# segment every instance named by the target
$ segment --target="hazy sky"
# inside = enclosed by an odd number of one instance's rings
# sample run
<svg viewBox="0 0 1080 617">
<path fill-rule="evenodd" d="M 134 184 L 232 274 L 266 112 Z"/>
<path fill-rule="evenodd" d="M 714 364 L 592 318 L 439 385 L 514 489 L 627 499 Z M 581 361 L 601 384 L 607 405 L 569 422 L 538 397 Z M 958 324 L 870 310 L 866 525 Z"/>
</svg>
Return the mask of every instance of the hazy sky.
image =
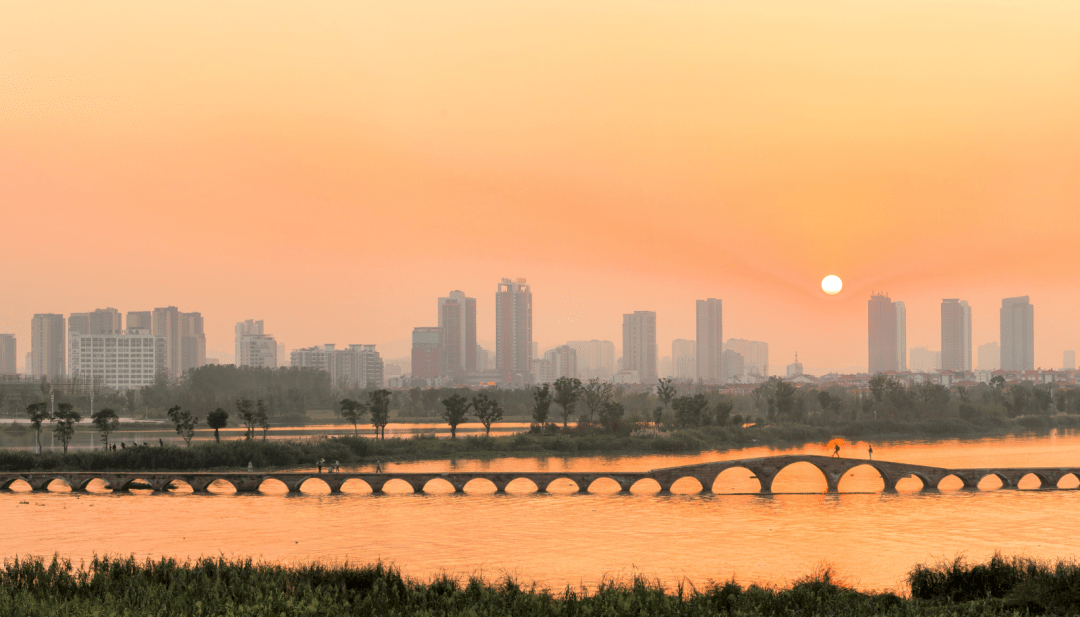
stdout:
<svg viewBox="0 0 1080 617">
<path fill-rule="evenodd" d="M 545 347 L 581 337 L 620 341 L 622 312 L 657 310 L 661 355 L 668 355 L 672 338 L 694 338 L 694 299 L 724 299 L 724 335 L 769 341 L 774 371 L 798 353 L 810 372 L 866 369 L 866 302 L 873 289 L 907 301 L 909 346 L 939 347 L 939 300 L 956 296 L 972 303 L 975 345 L 997 339 L 1000 298 L 1028 294 L 1036 308 L 1036 365 L 1059 367 L 1062 349 L 1080 348 L 1080 271 L 1076 262 L 1080 195 L 1080 4 L 1073 0 L 1022 2 L 915 0 L 900 2 L 567 1 L 345 2 L 44 2 L 13 0 L 0 4 L 0 203 L 4 231 L 0 331 L 17 333 L 21 365 L 33 312 L 79 312 L 110 305 L 124 312 L 171 305 L 204 313 L 210 355 L 231 358 L 233 323 L 260 317 L 289 349 L 323 343 L 378 343 L 385 357 L 405 355 L 412 326 L 436 325 L 436 297 L 458 288 L 478 299 L 480 340 L 494 340 L 494 294 L 500 277 L 526 277 L 534 288 L 534 337 Z M 846 289 L 836 298 L 821 294 L 819 280 L 831 272 L 843 277 Z"/>
</svg>

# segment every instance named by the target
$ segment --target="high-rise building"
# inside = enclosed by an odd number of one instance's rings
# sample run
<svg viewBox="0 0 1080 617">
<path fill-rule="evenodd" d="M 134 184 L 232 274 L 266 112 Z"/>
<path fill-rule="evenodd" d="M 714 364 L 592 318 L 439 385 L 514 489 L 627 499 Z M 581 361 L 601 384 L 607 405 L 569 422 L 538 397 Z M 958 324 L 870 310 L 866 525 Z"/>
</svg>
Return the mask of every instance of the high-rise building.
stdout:
<svg viewBox="0 0 1080 617">
<path fill-rule="evenodd" d="M 733 379 L 737 379 L 746 373 L 744 366 L 744 357 L 740 353 L 730 349 L 725 349 L 723 353 L 723 358 L 724 382 Z"/>
<path fill-rule="evenodd" d="M 461 378 L 467 374 L 476 372 L 476 357 L 473 351 L 477 343 L 476 320 L 476 298 L 468 298 L 462 291 L 451 291 L 449 297 L 438 298 L 438 325 L 444 338 L 440 358 L 442 363 L 441 376 Z"/>
<path fill-rule="evenodd" d="M 1007 371 L 1034 370 L 1034 341 L 1033 308 L 1028 296 L 1003 299 L 1000 311 L 1000 347 L 1001 369 Z"/>
<path fill-rule="evenodd" d="M 961 371 L 972 371 L 971 312 L 968 302 L 957 299 L 943 299 L 941 306 L 941 366 L 942 370 Z"/>
<path fill-rule="evenodd" d="M 917 347 L 910 350 L 910 371 L 916 373 L 934 373 L 938 371 L 942 368 L 942 352 L 931 350 L 925 347 Z"/>
<path fill-rule="evenodd" d="M 86 313 L 73 313 L 68 317 L 67 326 L 68 345 L 67 349 L 68 357 L 67 365 L 69 374 L 75 375 L 76 367 L 80 366 L 82 347 L 77 341 L 77 337 L 84 335 L 99 335 L 122 334 L 122 316 L 115 308 L 105 308 Z"/>
<path fill-rule="evenodd" d="M 696 341 L 684 339 L 675 339 L 672 343 L 672 352 L 671 359 L 674 379 L 681 381 L 694 381 L 700 378 L 696 355 L 700 347 Z M 699 316 L 700 314 L 700 300 L 699 302 Z"/>
<path fill-rule="evenodd" d="M 151 311 L 129 311 L 126 316 L 127 326 L 128 329 L 139 329 L 152 330 L 153 326 L 152 315 Z"/>
<path fill-rule="evenodd" d="M 335 348 L 335 344 L 326 344 L 307 348 L 295 349 L 290 354 L 290 366 L 297 368 L 309 368 L 323 370 L 329 372 L 329 367 L 330 357 Z"/>
<path fill-rule="evenodd" d="M 496 298 L 496 369 L 501 380 L 515 384 L 522 384 L 531 380 L 532 366 L 532 296 L 530 287 L 522 277 L 515 280 L 505 278 L 499 283 Z"/>
<path fill-rule="evenodd" d="M 176 306 L 155 308 L 152 313 L 152 326 L 151 331 L 154 335 L 164 337 L 166 344 L 166 372 L 169 378 L 178 379 L 182 373 L 182 364 L 181 360 L 182 352 L 180 331 L 180 312 Z"/>
<path fill-rule="evenodd" d="M 273 336 L 265 333 L 263 320 L 248 320 L 241 322 L 237 322 L 235 326 L 235 351 L 234 362 L 236 366 L 245 366 L 269 368 L 277 369 L 279 346 Z"/>
<path fill-rule="evenodd" d="M 578 378 L 584 381 L 595 378 L 604 381 L 609 381 L 615 373 L 615 354 L 613 341 L 601 341 L 596 339 L 588 341 L 570 341 L 566 344 L 575 349 L 577 360 Z"/>
<path fill-rule="evenodd" d="M 544 358 L 545 363 L 550 363 L 550 374 L 552 382 L 562 377 L 575 378 L 578 374 L 578 368 L 576 350 L 568 345 L 562 345 L 544 353 Z M 549 376 L 545 374 L 544 377 Z"/>
<path fill-rule="evenodd" d="M 146 329 L 129 328 L 124 334 L 76 334 L 70 338 L 71 345 L 78 347 L 78 352 L 71 355 L 75 363 L 69 366 L 71 378 L 104 387 L 120 390 L 136 389 L 153 384 L 158 373 L 165 370 L 166 347 L 164 337 L 154 336 Z"/>
<path fill-rule="evenodd" d="M 65 321 L 64 316 L 59 314 L 35 314 L 32 319 L 31 330 L 31 365 L 26 372 L 36 379 L 44 377 L 50 380 L 62 378 L 65 374 L 65 359 L 66 344 Z"/>
<path fill-rule="evenodd" d="M 768 344 L 764 342 L 733 338 L 726 340 L 725 349 L 739 354 L 742 358 L 739 371 L 725 372 L 728 378 L 745 374 L 769 377 L 769 361 Z"/>
<path fill-rule="evenodd" d="M 383 383 L 383 362 L 375 345 L 349 345 L 348 349 L 334 350 L 329 356 L 329 370 L 332 388 L 381 388 Z"/>
<path fill-rule="evenodd" d="M 495 367 L 492 361 L 490 351 L 477 344 L 476 349 L 476 366 L 478 372 L 484 372 L 493 371 Z"/>
<path fill-rule="evenodd" d="M 908 364 L 907 360 L 906 333 L 906 304 L 902 301 L 895 301 L 894 305 L 896 312 L 896 349 L 897 353 L 896 364 L 898 371 L 906 371 Z"/>
<path fill-rule="evenodd" d="M 106 308 L 87 313 L 72 313 L 68 319 L 68 330 L 69 336 L 73 334 L 123 334 L 122 319 L 120 312 L 113 308 Z"/>
<path fill-rule="evenodd" d="M 1000 348 L 998 342 L 991 342 L 978 346 L 978 368 L 981 370 L 995 371 L 1001 369 L 1000 356 Z"/>
<path fill-rule="evenodd" d="M 1076 370 L 1076 363 L 1075 350 L 1065 350 L 1063 353 L 1063 361 L 1062 370 Z M 12 362 L 14 358 L 12 355 Z"/>
<path fill-rule="evenodd" d="M 206 348 L 203 318 L 199 312 L 180 313 L 181 343 L 181 374 L 187 370 L 199 368 L 206 364 Z M 272 368 L 276 368 L 276 341 L 273 350 L 273 364 Z"/>
<path fill-rule="evenodd" d="M 696 301 L 696 377 L 706 383 L 716 383 L 721 382 L 723 377 L 722 364 L 723 343 L 722 328 L 722 299 L 711 298 Z M 678 364 L 673 354 L 673 362 Z"/>
<path fill-rule="evenodd" d="M 13 334 L 0 334 L 0 375 L 13 374 L 17 374 L 16 361 L 16 340 Z"/>
<path fill-rule="evenodd" d="M 653 385 L 658 381 L 657 366 L 656 315 L 655 311 L 636 311 L 631 314 L 623 314 L 623 371 L 636 371 L 638 383 Z"/>
<path fill-rule="evenodd" d="M 873 374 L 906 369 L 906 350 L 900 348 L 901 344 L 906 344 L 906 310 L 902 302 L 893 302 L 887 295 L 873 294 L 868 303 L 868 332 L 869 372 Z"/>
<path fill-rule="evenodd" d="M 411 363 L 411 374 L 413 378 L 428 379 L 434 379 L 440 376 L 442 363 L 440 355 L 442 347 L 442 329 L 437 327 L 414 327 L 412 334 Z M 474 350 L 474 365 L 475 363 L 475 348 Z"/>
</svg>

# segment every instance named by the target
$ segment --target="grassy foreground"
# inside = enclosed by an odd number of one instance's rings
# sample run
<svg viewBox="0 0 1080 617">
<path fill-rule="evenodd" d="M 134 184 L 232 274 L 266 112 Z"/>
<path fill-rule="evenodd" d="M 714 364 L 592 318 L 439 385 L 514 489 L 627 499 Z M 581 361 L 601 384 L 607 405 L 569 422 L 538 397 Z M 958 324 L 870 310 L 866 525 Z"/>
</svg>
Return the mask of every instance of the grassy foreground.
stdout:
<svg viewBox="0 0 1080 617">
<path fill-rule="evenodd" d="M 453 440 L 426 435 L 381 440 L 348 436 L 292 440 L 203 442 L 188 448 L 171 445 L 130 447 L 113 452 L 78 450 L 65 455 L 54 451 L 39 455 L 27 450 L 0 450 L 0 470 L 11 471 L 79 470 L 86 471 L 123 470 L 188 470 L 242 468 L 250 461 L 259 469 L 314 466 L 319 459 L 353 465 L 400 461 L 443 460 L 458 458 L 491 458 L 501 456 L 603 456 L 656 454 L 690 454 L 708 450 L 723 451 L 757 446 L 790 447 L 810 443 L 822 444 L 837 436 L 873 442 L 886 440 L 968 438 L 1073 427 L 1079 424 L 1072 415 L 1043 420 L 1053 424 L 1025 427 L 1019 424 L 988 429 L 955 418 L 919 422 L 869 421 L 831 427 L 823 427 L 800 424 L 778 424 L 759 427 L 712 426 L 661 433 L 641 429 L 613 432 L 598 428 L 573 429 L 553 434 L 524 433 L 498 437 L 468 436 Z M 857 457 L 861 452 L 840 453 Z"/>
<path fill-rule="evenodd" d="M 911 597 L 858 592 L 835 582 L 828 571 L 808 576 L 783 589 L 755 586 L 744 587 L 732 581 L 699 589 L 684 585 L 668 590 L 643 578 L 624 582 L 606 582 L 594 591 L 566 589 L 557 593 L 505 579 L 494 583 L 475 578 L 464 581 L 444 576 L 424 583 L 404 578 L 396 569 L 380 564 L 363 566 L 312 564 L 294 567 L 220 559 L 181 563 L 171 559 L 138 563 L 132 558 L 99 557 L 78 569 L 64 559 L 8 559 L 0 573 L 0 614 L 33 616 L 62 614 L 71 616 L 148 615 L 509 615 L 521 616 L 656 615 L 831 615 L 981 615 L 1076 614 L 1080 609 L 1080 567 L 1072 563 L 1047 564 L 1024 559 L 995 556 L 989 563 L 972 565 L 959 561 L 934 567 L 916 567 L 909 576 Z"/>
</svg>

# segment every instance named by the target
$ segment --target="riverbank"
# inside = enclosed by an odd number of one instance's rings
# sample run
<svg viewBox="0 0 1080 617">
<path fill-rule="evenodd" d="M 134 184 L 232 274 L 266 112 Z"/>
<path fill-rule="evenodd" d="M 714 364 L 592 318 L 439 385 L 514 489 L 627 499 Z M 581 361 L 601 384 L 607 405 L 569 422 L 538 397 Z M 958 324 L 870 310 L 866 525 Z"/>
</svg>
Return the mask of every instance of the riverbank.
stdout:
<svg viewBox="0 0 1080 617">
<path fill-rule="evenodd" d="M 79 450 L 64 454 L 55 451 L 38 454 L 25 450 L 0 450 L 0 471 L 76 470 L 81 471 L 130 470 L 180 471 L 246 468 L 249 462 L 261 469 L 312 467 L 320 458 L 351 466 L 382 463 L 502 457 L 691 454 L 707 451 L 723 452 L 751 447 L 791 448 L 807 444 L 823 444 L 837 436 L 852 441 L 874 442 L 912 440 L 966 439 L 1042 433 L 1051 429 L 1069 429 L 1080 427 L 1079 416 L 1043 416 L 1021 419 L 996 426 L 981 426 L 954 418 L 916 423 L 885 421 L 869 421 L 833 427 L 787 424 L 753 427 L 715 426 L 666 432 L 645 429 L 617 432 L 585 427 L 545 434 L 526 433 L 495 437 L 471 436 L 451 440 L 427 435 L 381 440 L 349 436 L 287 440 L 237 440 L 194 444 L 190 448 L 170 445 L 129 447 L 115 451 Z"/>
<path fill-rule="evenodd" d="M 885 615 L 889 616 L 1075 614 L 1080 610 L 1080 566 L 1071 562 L 1048 563 L 996 556 L 985 564 L 968 564 L 961 561 L 933 566 L 916 566 L 908 576 L 908 595 L 862 592 L 837 581 L 828 569 L 807 575 L 785 588 L 740 585 L 735 579 L 698 588 L 685 583 L 669 590 L 646 578 L 605 582 L 596 589 L 548 590 L 507 577 L 499 581 L 441 576 L 429 581 L 411 580 L 392 567 L 379 563 L 363 566 L 318 563 L 294 566 L 210 558 L 183 563 L 170 559 L 140 562 L 132 558 L 97 557 L 78 568 L 65 559 L 8 559 L 0 571 L 0 613 L 31 616 L 62 614 L 74 616 L 140 614 L 204 615 L 390 615 L 661 615 Z"/>
</svg>

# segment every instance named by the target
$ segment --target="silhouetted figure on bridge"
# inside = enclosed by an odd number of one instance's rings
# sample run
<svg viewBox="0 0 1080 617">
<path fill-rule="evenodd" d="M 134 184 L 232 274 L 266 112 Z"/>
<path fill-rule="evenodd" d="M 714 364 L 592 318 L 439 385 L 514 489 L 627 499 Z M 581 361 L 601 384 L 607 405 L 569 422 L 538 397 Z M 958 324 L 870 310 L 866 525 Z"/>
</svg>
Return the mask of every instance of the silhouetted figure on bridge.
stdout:
<svg viewBox="0 0 1080 617">
<path fill-rule="evenodd" d="M 318 472 L 320 474 L 321 474 L 323 465 L 325 459 L 321 459 L 317 462 Z"/>
<path fill-rule="evenodd" d="M 381 464 L 377 459 L 375 469 L 375 473 L 382 473 Z"/>
<path fill-rule="evenodd" d="M 834 452 L 833 456 L 837 458 L 841 458 L 839 457 L 840 445 L 835 443 L 834 448 Z"/>
<path fill-rule="evenodd" d="M 164 444 L 163 439 L 159 438 L 160 447 L 164 447 Z"/>
<path fill-rule="evenodd" d="M 872 460 L 873 450 L 872 445 L 869 445 L 868 448 L 869 460 Z"/>
</svg>

